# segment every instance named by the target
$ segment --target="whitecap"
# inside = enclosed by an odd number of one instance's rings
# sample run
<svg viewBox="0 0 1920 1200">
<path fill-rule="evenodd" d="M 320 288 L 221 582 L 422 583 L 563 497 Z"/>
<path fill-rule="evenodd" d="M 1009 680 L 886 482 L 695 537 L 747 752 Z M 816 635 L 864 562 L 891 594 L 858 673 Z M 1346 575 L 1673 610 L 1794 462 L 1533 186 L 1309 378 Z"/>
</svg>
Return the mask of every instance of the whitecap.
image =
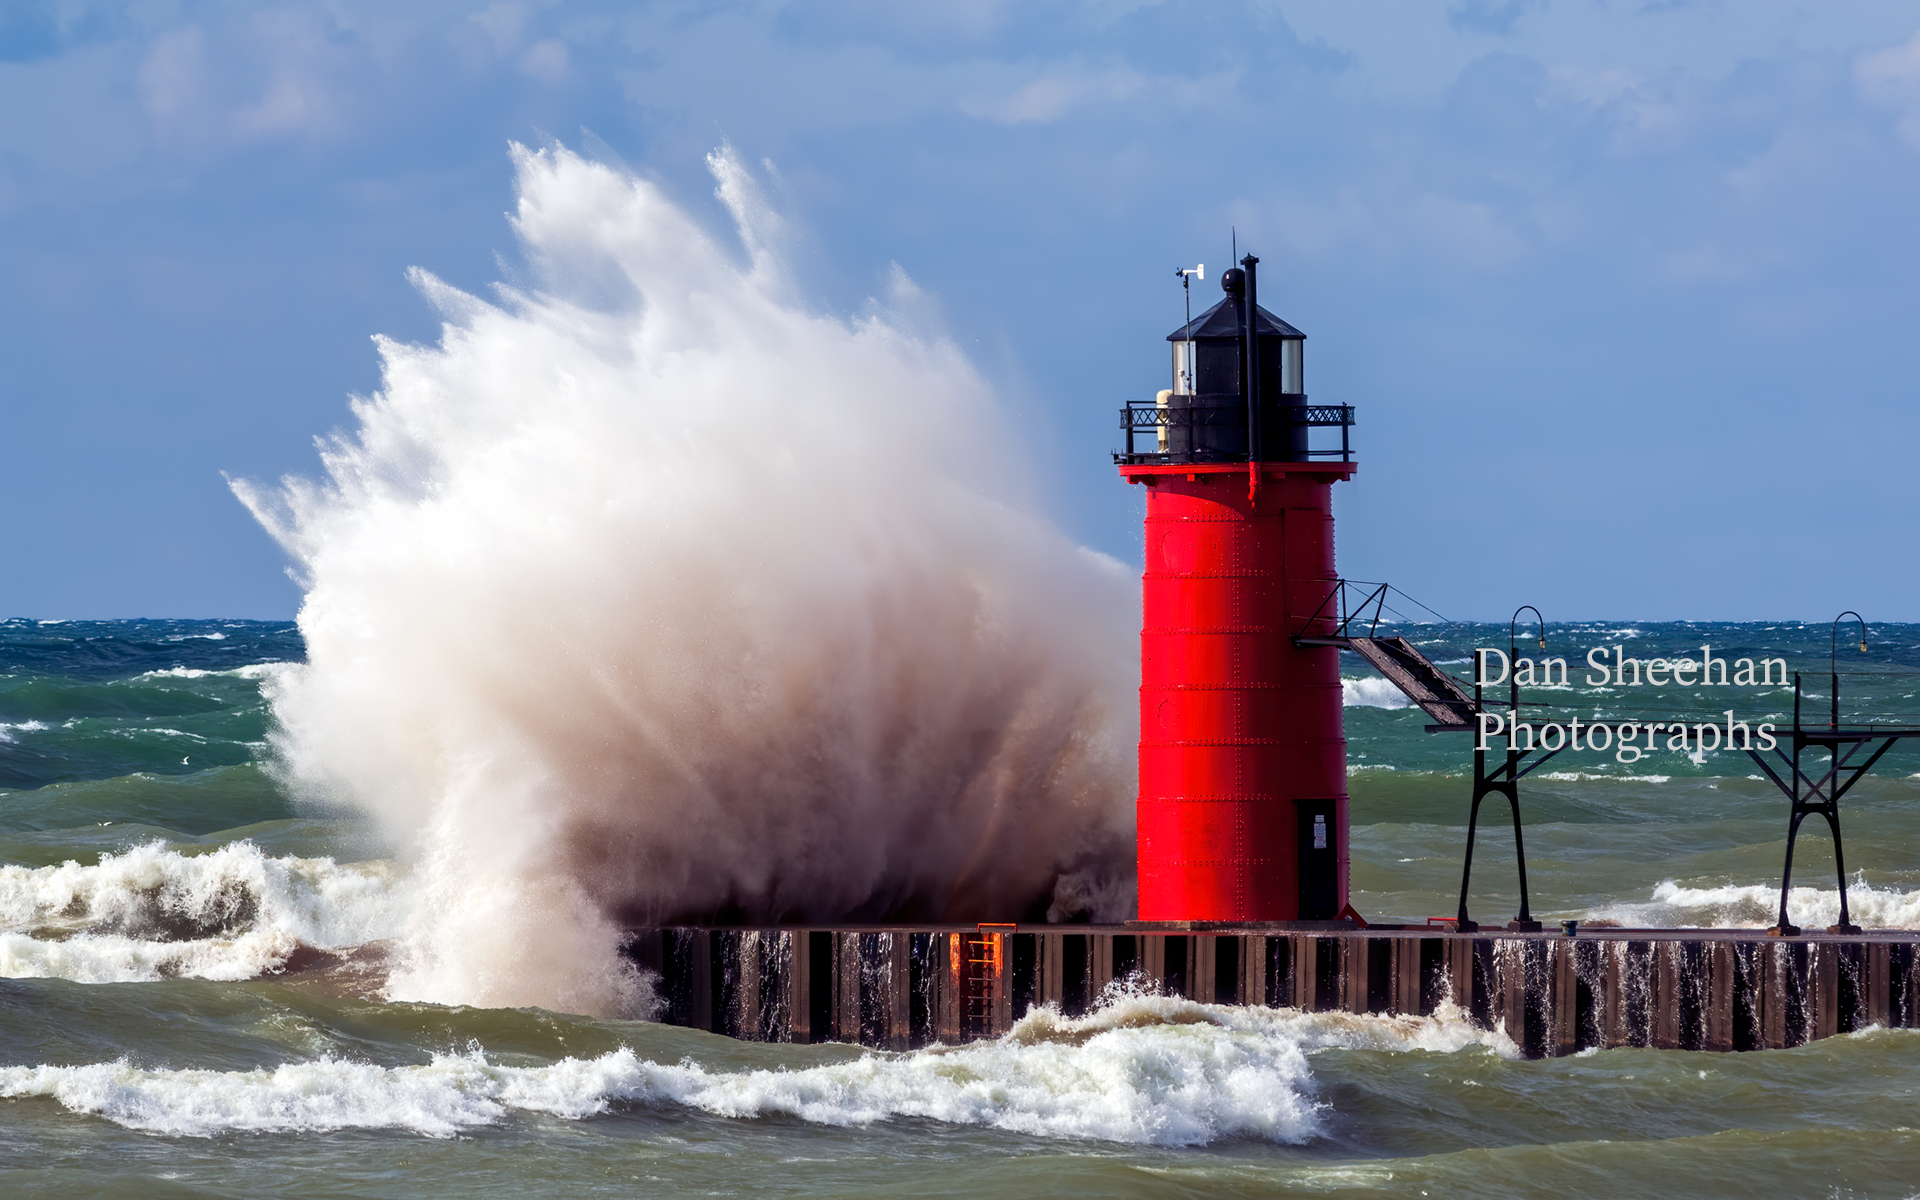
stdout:
<svg viewBox="0 0 1920 1200">
<path fill-rule="evenodd" d="M 201 855 L 184 855 L 157 840 L 83 866 L 75 860 L 47 867 L 0 866 L 0 977 L 62 978 L 79 982 L 127 982 L 182 977 L 222 980 L 249 979 L 277 968 L 300 946 L 341 950 L 397 936 L 403 923 L 400 889 L 387 863 L 340 864 L 330 858 L 269 857 L 248 841 L 236 842 Z"/>
<path fill-rule="evenodd" d="M 138 680 L 174 678 L 181 679 L 197 679 L 211 677 L 231 677 L 253 680 L 277 678 L 288 670 L 301 664 L 281 661 L 270 661 L 243 665 L 239 667 L 221 670 L 175 667 L 153 670 L 134 677 Z"/>
<path fill-rule="evenodd" d="M 1613 782 L 1635 782 L 1661 784 L 1670 782 L 1673 777 L 1669 775 L 1647 774 L 1614 774 L 1574 771 L 1553 771 L 1541 773 L 1540 779 L 1564 782 L 1604 781 Z"/>
<path fill-rule="evenodd" d="M 327 1059 L 245 1071 L 142 1068 L 127 1062 L 0 1068 L 0 1097 L 50 1097 L 72 1111 L 98 1115 L 128 1128 L 167 1135 L 209 1136 L 230 1132 L 302 1132 L 392 1127 L 441 1138 L 527 1111 L 578 1121 L 623 1106 L 681 1107 L 741 1120 L 783 1116 L 825 1126 L 862 1126 L 903 1117 L 990 1128 L 1034 1136 L 1157 1145 L 1199 1145 L 1229 1138 L 1300 1144 L 1321 1135 L 1328 1105 L 1317 1097 L 1309 1055 L 1332 1048 L 1449 1052 L 1480 1045 L 1511 1056 L 1513 1045 L 1452 1011 L 1429 1017 L 1374 1017 L 1204 1005 L 1178 998 L 1121 993 L 1089 1017 L 1070 1020 L 1047 1008 L 1030 1013 L 998 1041 L 898 1054 L 870 1053 L 851 1061 L 787 1070 L 716 1071 L 690 1061 L 663 1065 L 624 1048 L 593 1058 L 523 1068 L 490 1062 L 483 1050 L 437 1055 L 428 1064 L 392 1067 Z"/>
<path fill-rule="evenodd" d="M 302 666 L 300 662 L 284 661 L 270 661 L 250 664 L 233 669 L 230 673 L 236 677 L 253 680 L 270 680 L 277 679 Z"/>
<path fill-rule="evenodd" d="M 1410 707 L 1411 701 L 1396 686 L 1386 679 L 1377 677 L 1345 678 L 1341 680 L 1343 691 L 1343 704 L 1347 706 L 1361 706 L 1388 709 L 1400 709 Z"/>
<path fill-rule="evenodd" d="M 1668 880 L 1657 884 L 1647 902 L 1614 902 L 1587 913 L 1585 919 L 1609 919 L 1631 927 L 1765 928 L 1778 920 L 1780 890 L 1777 884 L 1732 884 L 1693 888 Z M 1849 914 L 1853 922 L 1868 928 L 1920 929 L 1920 891 L 1907 891 L 1870 885 L 1858 878 L 1848 885 Z M 1789 917 L 1802 927 L 1819 928 L 1839 922 L 1839 891 L 1835 888 L 1797 886 L 1789 889 Z"/>
</svg>

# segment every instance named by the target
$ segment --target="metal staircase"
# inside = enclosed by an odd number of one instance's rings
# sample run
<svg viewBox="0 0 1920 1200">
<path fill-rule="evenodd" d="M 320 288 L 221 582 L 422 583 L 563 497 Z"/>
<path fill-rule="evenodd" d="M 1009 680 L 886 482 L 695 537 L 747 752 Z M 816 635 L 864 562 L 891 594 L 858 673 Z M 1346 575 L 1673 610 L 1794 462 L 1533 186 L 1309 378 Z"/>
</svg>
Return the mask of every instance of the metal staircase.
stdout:
<svg viewBox="0 0 1920 1200">
<path fill-rule="evenodd" d="M 1344 639 L 1344 646 L 1362 657 L 1438 723 L 1429 732 L 1451 732 L 1471 729 L 1480 708 L 1460 682 L 1427 659 L 1418 649 L 1402 637 L 1356 637 Z"/>
<path fill-rule="evenodd" d="M 1292 638 L 1294 646 L 1332 646 L 1356 652 L 1438 723 L 1427 727 L 1428 732 L 1454 732 L 1471 730 L 1482 707 L 1460 682 L 1438 667 L 1404 637 L 1376 637 L 1389 584 L 1380 584 L 1355 606 L 1346 606 L 1347 580 L 1338 580 L 1321 606 Z M 1373 612 L 1368 637 L 1351 636 L 1348 628 L 1372 606 Z M 1307 632 L 1324 619 L 1338 621 L 1331 634 L 1315 635 Z"/>
</svg>

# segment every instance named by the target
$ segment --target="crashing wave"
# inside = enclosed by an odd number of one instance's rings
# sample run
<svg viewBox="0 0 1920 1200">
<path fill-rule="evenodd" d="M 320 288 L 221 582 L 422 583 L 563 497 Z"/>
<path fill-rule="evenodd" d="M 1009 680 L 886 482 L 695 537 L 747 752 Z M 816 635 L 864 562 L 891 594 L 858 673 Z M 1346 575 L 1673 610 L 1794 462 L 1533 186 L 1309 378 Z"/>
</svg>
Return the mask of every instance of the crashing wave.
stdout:
<svg viewBox="0 0 1920 1200">
<path fill-rule="evenodd" d="M 283 967 L 301 948 L 340 951 L 397 936 L 403 909 L 392 871 L 381 863 L 341 864 L 330 858 L 270 857 L 250 842 L 236 842 L 204 854 L 183 854 L 156 840 L 86 865 L 73 860 L 49 867 L 0 866 L 0 977 L 64 978 L 80 982 L 126 982 L 182 977 L 222 980 L 248 979 Z"/>
<path fill-rule="evenodd" d="M 267 682 L 280 775 L 297 794 L 352 804 L 376 817 L 422 881 L 392 983 L 398 998 L 632 1015 L 641 994 L 618 959 L 623 927 L 724 914 L 747 920 L 977 920 L 1098 902 L 1094 918 L 1124 918 L 1130 897 L 1139 587 L 1125 566 L 1077 545 L 1026 503 L 1034 491 L 997 424 L 993 392 L 953 341 L 920 328 L 918 289 L 898 274 L 890 301 L 855 320 L 820 314 L 797 294 L 783 260 L 781 221 L 730 152 L 711 161 L 748 253 L 742 261 L 653 184 L 557 148 L 516 150 L 519 234 L 532 287 L 499 289 L 490 302 L 415 274 L 448 323 L 436 347 L 381 341 L 382 390 L 353 403 L 359 427 L 324 444 L 325 481 L 237 489 L 294 558 L 307 589 L 299 620 L 310 661 Z"/>
</svg>

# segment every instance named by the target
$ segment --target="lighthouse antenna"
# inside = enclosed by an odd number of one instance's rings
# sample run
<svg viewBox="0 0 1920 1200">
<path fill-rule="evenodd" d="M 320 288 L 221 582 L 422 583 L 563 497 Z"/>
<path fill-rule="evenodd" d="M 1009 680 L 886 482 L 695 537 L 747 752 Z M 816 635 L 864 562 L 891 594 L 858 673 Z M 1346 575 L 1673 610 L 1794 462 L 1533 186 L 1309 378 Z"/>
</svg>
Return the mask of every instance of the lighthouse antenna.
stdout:
<svg viewBox="0 0 1920 1200">
<path fill-rule="evenodd" d="M 1185 312 L 1185 323 L 1182 330 L 1183 341 L 1180 361 L 1181 365 L 1174 382 L 1181 395 L 1192 393 L 1191 380 L 1191 361 L 1192 357 L 1190 272 L 1183 268 L 1178 271 L 1182 283 Z"/>
<path fill-rule="evenodd" d="M 1204 281 L 1204 262 L 1193 268 L 1181 268 L 1176 271 L 1182 282 L 1186 321 L 1182 331 L 1183 339 L 1181 361 L 1181 368 L 1176 377 L 1175 384 L 1183 384 L 1181 394 L 1192 394 L 1194 390 L 1194 366 L 1195 344 L 1192 339 L 1192 325 L 1190 284 L 1192 277 Z"/>
</svg>

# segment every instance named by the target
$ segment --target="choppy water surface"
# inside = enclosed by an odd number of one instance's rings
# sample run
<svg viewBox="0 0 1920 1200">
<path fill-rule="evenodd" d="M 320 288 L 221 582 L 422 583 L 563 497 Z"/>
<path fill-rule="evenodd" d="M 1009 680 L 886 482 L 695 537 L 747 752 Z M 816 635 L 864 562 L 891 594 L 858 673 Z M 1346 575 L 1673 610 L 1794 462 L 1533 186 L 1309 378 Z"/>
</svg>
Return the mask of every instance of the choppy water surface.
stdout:
<svg viewBox="0 0 1920 1200">
<path fill-rule="evenodd" d="M 1000 1043 L 908 1053 L 737 1044 L 682 1029 L 554 1013 L 385 1001 L 387 961 L 416 903 L 407 872 L 354 816 L 289 800 L 272 781 L 262 689 L 304 656 L 292 626 L 238 622 L 10 623 L 0 625 L 0 1188 L 17 1195 L 1018 1195 L 1717 1196 L 1743 1194 L 1906 1197 L 1920 1190 L 1920 1033 L 1875 1029 L 1790 1050 L 1734 1056 L 1617 1049 L 1549 1063 L 1519 1061 L 1502 1039 L 1446 1014 L 1427 1020 L 1217 1008 L 1128 994 L 1082 1021 L 1035 1013 Z M 1535 914 L 1663 924 L 1766 924 L 1777 887 L 1784 805 L 1743 754 L 1660 752 L 1629 765 L 1597 752 L 1565 753 L 1526 785 Z M 1466 798 L 1464 738 L 1423 734 L 1424 715 L 1393 702 L 1349 664 L 1356 905 L 1367 914 L 1410 919 L 1454 910 Z M 1845 804 L 1855 918 L 1870 926 L 1920 925 L 1920 761 L 1903 752 L 1887 758 Z M 1590 646 L 1632 640 L 1637 654 L 1777 652 L 1808 674 L 1811 713 L 1825 714 L 1827 628 L 1648 624 L 1551 628 L 1551 651 L 1577 662 Z M 1786 690 L 1587 689 L 1580 669 L 1555 699 L 1585 719 L 1777 719 L 1792 707 Z M 1842 659 L 1849 715 L 1920 713 L 1920 627 L 1882 627 Z M 1492 810 L 1473 903 L 1483 921 L 1508 917 L 1515 901 L 1505 814 Z M 1820 925 L 1836 910 L 1829 839 L 1815 829 L 1800 853 L 1795 919 Z M 1404 629 L 1456 670 L 1473 644 L 1505 645 L 1505 627 Z"/>
</svg>

